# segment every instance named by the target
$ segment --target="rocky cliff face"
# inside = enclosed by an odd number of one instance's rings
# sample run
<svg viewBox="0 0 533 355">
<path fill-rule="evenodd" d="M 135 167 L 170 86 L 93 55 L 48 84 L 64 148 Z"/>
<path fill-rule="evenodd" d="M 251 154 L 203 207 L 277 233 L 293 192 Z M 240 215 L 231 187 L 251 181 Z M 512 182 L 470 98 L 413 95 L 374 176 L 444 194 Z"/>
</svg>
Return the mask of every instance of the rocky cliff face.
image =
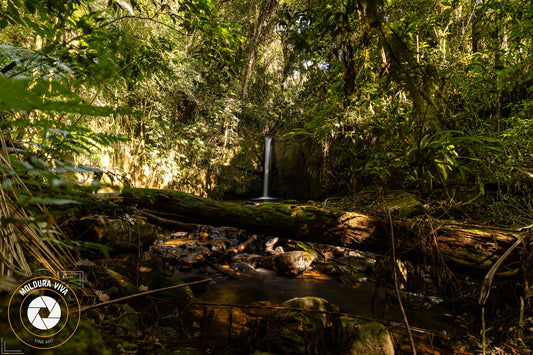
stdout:
<svg viewBox="0 0 533 355">
<path fill-rule="evenodd" d="M 273 173 L 272 180 L 272 195 L 283 198 L 298 199 L 303 200 L 319 198 L 322 194 L 322 188 L 320 184 L 320 178 L 319 174 L 314 167 L 318 165 L 311 147 L 303 145 L 299 142 L 295 141 L 289 137 L 276 137 L 273 144 L 274 148 Z"/>
<path fill-rule="evenodd" d="M 320 165 L 320 155 L 311 147 L 289 137 L 275 136 L 272 142 L 272 167 L 270 189 L 270 196 L 286 199 L 297 199 L 301 200 L 318 199 L 323 193 L 320 181 L 320 175 L 318 169 Z M 216 177 L 214 187 L 209 196 L 217 199 L 244 199 L 260 197 L 262 193 L 263 179 L 264 156 L 263 137 L 257 136 L 242 143 L 241 148 L 229 165 L 223 167 Z"/>
</svg>

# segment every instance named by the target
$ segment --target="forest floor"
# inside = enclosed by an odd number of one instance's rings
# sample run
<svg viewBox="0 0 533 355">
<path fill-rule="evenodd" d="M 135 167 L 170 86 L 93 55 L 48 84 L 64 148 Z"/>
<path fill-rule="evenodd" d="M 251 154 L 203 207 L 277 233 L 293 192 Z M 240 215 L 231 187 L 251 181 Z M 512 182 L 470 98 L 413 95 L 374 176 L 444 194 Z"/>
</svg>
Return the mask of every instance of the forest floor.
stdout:
<svg viewBox="0 0 533 355">
<path fill-rule="evenodd" d="M 116 205 L 116 198 L 105 197 L 93 208 L 64 221 L 63 229 L 73 237 L 98 243 L 101 247 L 82 250 L 76 268 L 84 273 L 84 286 L 77 289 L 84 311 L 79 329 L 71 341 L 62 348 L 62 354 L 105 353 L 139 354 L 146 353 L 173 354 L 242 354 L 257 351 L 276 353 L 324 353 L 319 349 L 349 353 L 343 348 L 331 348 L 330 326 L 336 324 L 335 311 L 322 328 L 302 322 L 319 333 L 291 333 L 287 344 L 287 334 L 278 333 L 280 323 L 264 323 L 289 298 L 311 296 L 324 298 L 346 315 L 355 316 L 384 325 L 390 333 L 396 353 L 410 353 L 410 336 L 406 330 L 394 283 L 401 282 L 401 299 L 412 328 L 412 337 L 420 354 L 529 353 L 533 346 L 533 318 L 523 311 L 530 309 L 531 298 L 519 294 L 525 278 L 520 273 L 495 277 L 489 300 L 482 308 L 478 302 L 483 281 L 458 274 L 449 275 L 459 287 L 451 293 L 440 289 L 438 280 L 428 280 L 432 270 L 424 262 L 398 262 L 399 277 L 393 277 L 391 256 L 363 253 L 345 248 L 283 240 L 273 241 L 269 236 L 257 236 L 230 226 L 202 225 L 193 231 L 177 228 L 163 228 L 149 223 L 132 208 Z M 443 200 L 426 203 L 402 190 L 378 194 L 367 192 L 340 198 L 332 198 L 319 202 L 307 201 L 304 205 L 381 214 L 394 207 L 401 216 L 423 213 L 475 224 L 494 223 L 494 215 L 480 213 L 474 203 L 464 206 Z M 254 258 L 272 258 L 274 247 L 281 247 L 284 252 L 310 253 L 314 255 L 311 265 L 301 272 L 282 271 L 281 267 L 263 262 L 260 267 L 250 261 Z M 149 292 L 184 282 L 200 282 L 191 286 L 153 293 Z M 515 221 L 527 220 L 527 216 Z"/>
</svg>

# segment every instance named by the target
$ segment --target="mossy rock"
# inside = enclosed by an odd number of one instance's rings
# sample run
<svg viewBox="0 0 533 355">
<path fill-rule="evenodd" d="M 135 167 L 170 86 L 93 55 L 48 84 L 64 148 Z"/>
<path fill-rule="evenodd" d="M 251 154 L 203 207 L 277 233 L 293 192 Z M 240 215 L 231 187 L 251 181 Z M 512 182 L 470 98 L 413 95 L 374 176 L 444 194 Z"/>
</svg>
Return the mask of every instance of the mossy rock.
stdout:
<svg viewBox="0 0 533 355">
<path fill-rule="evenodd" d="M 113 286 L 107 290 L 107 294 L 112 298 L 117 298 L 135 294 L 139 293 L 139 289 L 125 276 L 117 272 L 110 269 L 106 269 L 107 276 L 109 277 Z"/>
<path fill-rule="evenodd" d="M 282 303 L 282 307 L 303 309 L 302 311 L 294 310 L 279 310 L 264 318 L 257 324 L 251 325 L 249 333 L 243 332 L 243 343 L 248 341 L 252 347 L 249 352 L 256 350 L 265 350 L 277 353 L 290 354 L 313 353 L 371 354 L 389 355 L 394 354 L 394 346 L 392 337 L 386 328 L 379 323 L 367 322 L 333 314 L 340 311 L 338 306 L 331 304 L 326 300 L 321 298 L 311 296 L 291 299 Z M 321 311 L 325 312 L 310 312 L 305 310 Z"/>
<path fill-rule="evenodd" d="M 417 215 L 424 214 L 425 210 L 421 202 L 414 196 L 410 194 L 404 194 L 403 196 L 395 200 L 387 202 L 384 206 L 386 209 L 390 209 L 392 212 L 396 213 L 398 217 L 404 218 L 411 217 Z"/>
<path fill-rule="evenodd" d="M 346 333 L 357 331 L 357 336 L 347 346 L 347 354 L 360 355 L 392 355 L 395 353 L 394 348 L 394 342 L 392 336 L 385 326 L 379 323 L 365 321 L 347 317 L 341 317 L 340 319 L 343 331 Z"/>
<path fill-rule="evenodd" d="M 339 312 L 339 307 L 331 304 L 325 299 L 313 296 L 308 296 L 306 297 L 299 297 L 288 300 L 282 303 L 281 307 L 292 308 L 297 308 L 307 310 L 312 310 L 328 312 Z M 283 317 L 284 321 L 287 322 L 304 323 L 316 329 L 320 324 L 322 326 L 326 324 L 327 318 L 325 313 L 315 312 L 285 311 L 280 310 L 275 313 L 277 317 Z"/>
<path fill-rule="evenodd" d="M 255 331 L 252 326 L 252 334 L 243 334 L 243 339 L 247 341 L 255 335 L 261 334 L 258 338 L 251 341 L 249 352 L 259 350 L 282 354 L 325 353 L 330 345 L 325 345 L 329 337 L 326 333 L 329 331 L 334 331 L 330 316 L 320 312 L 307 312 L 303 310 L 311 310 L 331 312 L 340 311 L 337 306 L 329 304 L 327 300 L 317 297 L 311 296 L 291 299 L 282 303 L 282 307 L 303 309 L 302 311 L 294 310 L 278 310 L 260 320 L 260 323 L 255 325 L 257 327 Z M 330 353 L 334 352 L 334 349 L 329 349 Z"/>
<path fill-rule="evenodd" d="M 171 272 L 163 259 L 156 255 L 149 253 L 145 253 L 142 258 L 142 264 L 140 276 L 140 283 L 148 287 L 149 290 L 163 288 L 178 285 L 184 283 L 179 277 Z M 193 293 L 189 286 L 185 287 L 182 287 L 160 292 L 159 295 L 167 296 L 179 300 L 188 300 L 193 297 Z"/>
<path fill-rule="evenodd" d="M 131 306 L 127 304 L 120 304 L 120 313 L 119 318 L 116 324 L 121 328 L 126 331 L 130 333 L 136 333 L 139 329 L 139 324 L 140 318 L 137 311 Z"/>
</svg>

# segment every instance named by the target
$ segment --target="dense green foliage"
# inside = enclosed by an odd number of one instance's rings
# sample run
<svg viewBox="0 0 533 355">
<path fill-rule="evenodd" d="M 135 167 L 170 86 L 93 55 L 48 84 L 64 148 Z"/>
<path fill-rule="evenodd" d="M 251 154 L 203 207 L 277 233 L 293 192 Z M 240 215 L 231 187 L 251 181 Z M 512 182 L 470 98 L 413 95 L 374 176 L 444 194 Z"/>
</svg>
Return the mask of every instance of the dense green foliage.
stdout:
<svg viewBox="0 0 533 355">
<path fill-rule="evenodd" d="M 170 187 L 201 194 L 224 190 L 219 178 L 231 163 L 244 171 L 243 164 L 257 170 L 261 150 L 242 144 L 266 134 L 282 136 L 309 152 L 303 170 L 322 186 L 322 196 L 355 192 L 367 186 L 388 185 L 428 192 L 442 189 L 447 197 L 466 203 L 483 194 L 486 187 L 504 192 L 530 187 L 533 164 L 531 110 L 533 6 L 529 0 L 461 2 L 442 0 L 434 2 L 385 0 L 370 2 L 358 0 L 302 1 L 251 0 L 247 1 L 190 0 L 182 1 L 133 0 L 107 0 L 39 1 L 0 0 L 0 105 L 2 125 L 8 146 L 22 154 L 36 155 L 39 159 L 68 161 L 96 167 L 116 177 L 128 177 L 135 186 Z M 249 171 L 245 171 L 243 179 L 251 180 Z"/>
<path fill-rule="evenodd" d="M 121 187 L 168 188 L 216 198 L 246 198 L 259 196 L 261 182 L 262 136 L 274 136 L 274 179 L 286 189 L 275 192 L 281 198 L 320 199 L 353 194 L 353 204 L 366 198 L 375 201 L 384 190 L 408 190 L 425 202 L 416 206 L 440 219 L 459 219 L 516 228 L 533 223 L 533 0 L 421 1 L 417 0 L 0 0 L 0 277 L 12 274 L 28 276 L 43 267 L 59 278 L 74 259 L 69 251 L 95 251 L 109 257 L 108 247 L 94 241 L 65 239 L 56 221 L 65 220 L 76 207 L 96 206 L 100 200 L 96 193 L 116 190 Z M 282 204 L 263 207 L 297 212 L 302 210 Z M 521 271 L 525 280 L 532 277 L 524 260 Z M 119 209 L 109 198 L 101 209 Z M 520 326 L 514 327 L 520 335 L 525 328 L 521 315 Z M 510 318 L 495 328 L 499 334 Z M 421 229 L 417 232 L 434 238 L 433 234 Z M 436 275 L 444 269 L 439 267 L 431 269 Z M 505 302 L 517 302 L 515 294 Z M 528 256 L 524 241 L 523 260 Z"/>
</svg>

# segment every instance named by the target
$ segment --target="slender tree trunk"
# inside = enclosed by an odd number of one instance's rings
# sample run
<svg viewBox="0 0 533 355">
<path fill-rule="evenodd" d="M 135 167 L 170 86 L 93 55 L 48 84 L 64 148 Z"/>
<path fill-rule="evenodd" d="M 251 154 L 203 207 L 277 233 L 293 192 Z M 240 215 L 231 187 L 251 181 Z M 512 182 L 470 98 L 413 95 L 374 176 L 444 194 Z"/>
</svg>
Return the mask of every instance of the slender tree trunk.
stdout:
<svg viewBox="0 0 533 355">
<path fill-rule="evenodd" d="M 256 3 L 255 13 L 254 30 L 249 49 L 249 58 L 242 89 L 241 97 L 241 101 L 245 101 L 248 95 L 249 85 L 255 66 L 259 44 L 260 40 L 263 38 L 270 27 L 270 22 L 277 6 L 277 0 L 263 0 L 260 5 Z"/>
<path fill-rule="evenodd" d="M 434 90 L 431 78 L 427 78 L 425 72 L 417 62 L 411 50 L 396 31 L 391 28 L 385 28 L 386 23 L 380 10 L 381 5 L 381 1 L 370 1 L 366 3 L 365 12 L 365 19 L 369 28 L 375 28 L 379 37 L 382 46 L 390 64 L 390 75 L 401 85 L 405 88 L 412 100 L 415 119 L 422 125 L 430 124 L 435 128 L 440 129 L 440 123 L 437 118 L 435 111 L 432 94 Z M 388 62 L 386 57 L 383 62 Z"/>
<path fill-rule="evenodd" d="M 249 59 L 247 68 L 244 79 L 241 97 L 241 100 L 244 101 L 246 100 L 248 93 L 248 88 L 250 79 L 252 75 L 255 64 L 257 52 L 257 44 L 259 40 L 260 26 L 260 11 L 258 6 L 256 3 L 256 11 L 255 18 L 256 18 L 254 26 L 254 33 L 250 43 L 249 54 Z"/>
</svg>

